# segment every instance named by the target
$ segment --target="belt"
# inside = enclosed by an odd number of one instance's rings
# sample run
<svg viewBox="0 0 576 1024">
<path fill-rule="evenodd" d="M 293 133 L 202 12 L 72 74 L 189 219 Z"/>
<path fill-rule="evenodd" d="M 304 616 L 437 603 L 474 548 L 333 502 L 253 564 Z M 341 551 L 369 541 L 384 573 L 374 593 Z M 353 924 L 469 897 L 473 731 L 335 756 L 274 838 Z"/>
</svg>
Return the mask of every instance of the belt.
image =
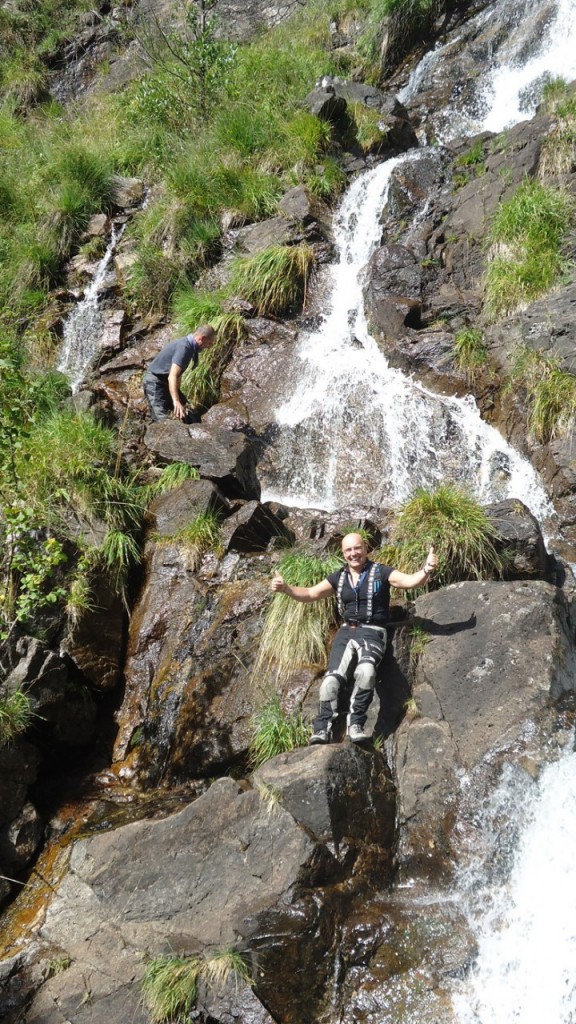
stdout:
<svg viewBox="0 0 576 1024">
<path fill-rule="evenodd" d="M 383 631 L 387 628 L 385 626 L 381 626 L 369 624 L 359 623 L 344 621 L 343 624 L 345 626 L 352 629 L 361 628 L 373 629 Z"/>
</svg>

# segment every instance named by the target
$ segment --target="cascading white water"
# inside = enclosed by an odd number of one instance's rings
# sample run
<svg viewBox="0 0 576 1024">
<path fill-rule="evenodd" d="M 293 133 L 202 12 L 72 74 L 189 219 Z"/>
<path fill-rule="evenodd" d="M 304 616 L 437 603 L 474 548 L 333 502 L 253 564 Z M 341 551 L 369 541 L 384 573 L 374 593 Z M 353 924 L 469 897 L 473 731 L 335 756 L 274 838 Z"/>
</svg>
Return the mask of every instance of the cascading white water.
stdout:
<svg viewBox="0 0 576 1024">
<path fill-rule="evenodd" d="M 98 344 L 103 318 L 99 300 L 103 282 L 120 235 L 113 226 L 110 240 L 105 253 L 98 265 L 93 278 L 80 301 L 65 322 L 63 332 L 63 339 L 57 369 L 68 377 L 73 392 L 77 391 L 84 379 L 88 367 L 98 349 Z"/>
<path fill-rule="evenodd" d="M 551 78 L 560 77 L 569 82 L 576 78 L 576 0 L 561 0 L 548 6 L 544 0 L 500 0 L 496 18 L 493 4 L 481 12 L 467 24 L 463 31 L 428 53 L 413 72 L 406 87 L 398 94 L 401 101 L 408 104 L 438 76 L 442 75 L 447 56 L 463 45 L 463 36 L 472 41 L 476 52 L 475 61 L 483 73 L 463 90 L 462 83 L 456 84 L 451 97 L 449 110 L 436 123 L 436 136 L 440 142 L 465 134 L 472 135 L 484 130 L 496 132 L 532 116 L 541 98 L 542 84 Z M 499 30 L 493 35 L 484 29 L 491 21 Z"/>
<path fill-rule="evenodd" d="M 576 799 L 576 753 L 568 746 L 558 761 L 546 767 L 537 783 L 518 766 L 506 768 L 499 789 L 494 793 L 474 835 L 475 859 L 462 879 L 461 904 L 467 908 L 472 928 L 477 935 L 478 953 L 476 968 L 452 999 L 458 1024 L 573 1024 L 576 1020 Z M 495 873 L 493 855 L 496 850 L 503 865 Z M 505 857 L 514 850 L 507 865 Z"/>
<path fill-rule="evenodd" d="M 380 237 L 379 215 L 385 203 L 391 171 L 404 156 L 381 165 L 352 182 L 333 225 L 340 258 L 332 269 L 332 287 L 328 311 L 318 331 L 301 339 L 293 396 L 276 410 L 279 433 L 273 467 L 265 481 L 266 497 L 300 505 L 328 509 L 366 503 L 367 494 L 374 505 L 389 507 L 407 498 L 418 486 L 431 488 L 444 481 L 460 483 L 486 502 L 512 496 L 524 501 L 541 520 L 552 512 L 534 470 L 493 429 L 483 422 L 472 399 L 438 397 L 390 366 L 369 334 L 363 308 L 363 270 Z M 419 159 L 421 151 L 413 151 L 409 158 Z"/>
</svg>

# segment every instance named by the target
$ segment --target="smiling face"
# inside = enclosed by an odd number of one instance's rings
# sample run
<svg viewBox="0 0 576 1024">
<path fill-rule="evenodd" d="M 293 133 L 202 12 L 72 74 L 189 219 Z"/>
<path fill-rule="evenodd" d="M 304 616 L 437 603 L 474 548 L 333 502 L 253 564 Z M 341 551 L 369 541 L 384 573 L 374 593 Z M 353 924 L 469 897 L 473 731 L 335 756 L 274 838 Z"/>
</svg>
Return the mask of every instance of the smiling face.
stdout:
<svg viewBox="0 0 576 1024">
<path fill-rule="evenodd" d="M 357 572 L 361 572 L 367 559 L 368 549 L 366 542 L 359 534 L 347 534 L 342 541 L 342 553 L 345 560 L 352 571 Z"/>
</svg>

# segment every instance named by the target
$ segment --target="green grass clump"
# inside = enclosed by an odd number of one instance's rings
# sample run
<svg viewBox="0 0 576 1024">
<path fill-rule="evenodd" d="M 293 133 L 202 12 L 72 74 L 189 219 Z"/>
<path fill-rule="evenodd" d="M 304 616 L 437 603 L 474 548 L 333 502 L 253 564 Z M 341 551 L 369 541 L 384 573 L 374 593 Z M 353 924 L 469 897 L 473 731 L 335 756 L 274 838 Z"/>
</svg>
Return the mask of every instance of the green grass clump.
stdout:
<svg viewBox="0 0 576 1024">
<path fill-rule="evenodd" d="M 211 323 L 216 333 L 216 343 L 201 356 L 197 368 L 189 367 L 182 376 L 181 389 L 193 407 L 202 411 L 219 401 L 221 378 L 237 343 L 245 334 L 244 319 L 240 313 L 223 311 L 213 312 L 210 317 L 192 316 L 196 304 L 191 300 L 186 307 L 186 295 L 192 300 L 193 292 L 180 294 L 178 302 L 179 319 L 184 331 L 192 331 L 200 323 Z"/>
<path fill-rule="evenodd" d="M 175 542 L 184 545 L 189 555 L 190 562 L 193 568 L 198 567 L 204 554 L 210 550 L 219 553 L 221 549 L 220 545 L 221 517 L 213 510 L 209 509 L 192 518 L 189 523 L 172 536 L 162 538 L 162 543 L 171 543 Z"/>
<path fill-rule="evenodd" d="M 150 1013 L 152 1021 L 159 1024 L 176 1021 L 186 1015 L 193 1009 L 196 998 L 201 961 L 200 957 L 189 957 L 163 956 L 154 958 L 147 964 L 142 983 L 142 994 L 143 1000 Z"/>
<path fill-rule="evenodd" d="M 546 187 L 538 181 L 527 179 L 510 199 L 501 205 L 489 230 L 488 243 L 491 258 L 487 268 L 485 280 L 485 308 L 490 317 L 502 316 L 539 297 L 556 284 L 569 265 L 564 250 L 565 240 L 572 223 L 573 203 L 569 196 L 558 190 Z"/>
<path fill-rule="evenodd" d="M 267 611 L 253 674 L 255 678 L 272 669 L 278 683 L 286 680 L 298 669 L 305 665 L 319 665 L 325 662 L 326 642 L 329 630 L 334 622 L 334 602 L 330 600 L 310 603 L 297 602 L 282 593 L 275 593 Z M 293 551 L 286 554 L 278 563 L 278 571 L 291 586 L 311 586 L 326 578 L 329 574 L 342 566 L 342 559 L 333 554 L 322 558 L 299 551 Z"/>
<path fill-rule="evenodd" d="M 548 135 L 542 140 L 538 172 L 539 178 L 544 182 L 552 178 L 570 174 L 576 166 L 576 95 L 560 77 L 546 83 L 543 93 L 543 109 L 547 112 L 555 115 L 555 120 Z"/>
<path fill-rule="evenodd" d="M 571 428 L 576 417 L 576 376 L 561 369 L 554 359 L 539 352 L 523 349 L 518 352 L 512 374 L 512 382 L 522 387 L 525 393 L 528 412 L 528 429 L 531 436 L 540 443 L 546 443 L 558 436 L 566 435 Z"/>
<path fill-rule="evenodd" d="M 237 950 L 228 948 L 200 956 L 179 957 L 175 956 L 161 956 L 150 960 L 147 964 L 142 983 L 142 996 L 155 1024 L 166 1024 L 182 1020 L 194 1008 L 199 982 L 203 981 L 208 987 L 217 990 L 222 989 L 231 977 L 251 985 L 253 981 L 245 956 Z"/>
<path fill-rule="evenodd" d="M 394 529 L 394 537 L 401 561 L 395 567 L 410 574 L 421 567 L 432 543 L 440 563 L 433 579 L 437 584 L 444 585 L 462 580 L 501 577 L 504 568 L 503 560 L 496 547 L 497 534 L 484 510 L 472 497 L 453 485 L 444 484 L 431 493 L 421 488 L 401 508 Z"/>
<path fill-rule="evenodd" d="M 456 366 L 461 370 L 465 372 L 469 383 L 473 383 L 479 371 L 487 364 L 487 349 L 484 340 L 483 332 L 479 329 L 467 328 L 456 332 L 454 339 L 454 355 Z"/>
<path fill-rule="evenodd" d="M 253 717 L 253 734 L 249 749 L 249 761 L 251 769 L 255 770 L 276 755 L 307 745 L 310 731 L 301 714 L 295 713 L 290 715 L 283 710 L 278 695 L 274 694 L 265 704 L 256 711 Z"/>
<path fill-rule="evenodd" d="M 21 689 L 16 691 L 0 696 L 0 747 L 10 743 L 28 727 L 34 717 L 30 699 Z"/>
<path fill-rule="evenodd" d="M 187 463 L 175 462 L 163 467 L 158 478 L 148 487 L 147 492 L 150 500 L 174 489 L 178 487 L 187 480 L 195 480 L 199 479 L 199 473 L 196 468 Z"/>
<path fill-rule="evenodd" d="M 254 305 L 259 315 L 281 315 L 297 305 L 305 302 L 307 285 L 310 275 L 315 264 L 314 250 L 306 242 L 292 246 L 277 245 L 269 247 L 253 257 L 238 257 L 234 264 L 231 285 L 232 290 Z"/>
</svg>

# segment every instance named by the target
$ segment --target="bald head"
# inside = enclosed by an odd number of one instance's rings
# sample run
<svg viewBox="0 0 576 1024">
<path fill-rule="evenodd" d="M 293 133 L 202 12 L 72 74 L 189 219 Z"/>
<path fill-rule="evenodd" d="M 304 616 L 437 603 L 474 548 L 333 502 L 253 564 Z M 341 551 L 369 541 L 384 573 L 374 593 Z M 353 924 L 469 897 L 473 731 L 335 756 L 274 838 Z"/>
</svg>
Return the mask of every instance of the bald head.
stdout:
<svg viewBox="0 0 576 1024">
<path fill-rule="evenodd" d="M 351 533 L 344 536 L 342 540 L 342 553 L 345 560 L 354 571 L 361 570 L 367 558 L 368 550 L 367 543 L 361 535 L 356 533 Z"/>
</svg>

